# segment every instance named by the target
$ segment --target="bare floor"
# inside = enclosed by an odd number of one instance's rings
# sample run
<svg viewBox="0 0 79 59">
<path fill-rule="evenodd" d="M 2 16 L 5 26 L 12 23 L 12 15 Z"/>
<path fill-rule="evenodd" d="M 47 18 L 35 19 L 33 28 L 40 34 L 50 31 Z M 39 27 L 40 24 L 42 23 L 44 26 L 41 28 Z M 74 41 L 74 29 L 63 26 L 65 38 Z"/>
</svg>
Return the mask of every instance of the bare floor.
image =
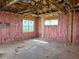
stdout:
<svg viewBox="0 0 79 59">
<path fill-rule="evenodd" d="M 55 41 L 51 41 L 41 40 L 34 39 L 32 40 L 28 40 L 20 42 L 4 45 L 0 47 L 0 59 L 79 59 L 79 48 L 77 47 L 70 46 L 66 46 L 66 44 L 64 43 L 59 42 Z"/>
</svg>

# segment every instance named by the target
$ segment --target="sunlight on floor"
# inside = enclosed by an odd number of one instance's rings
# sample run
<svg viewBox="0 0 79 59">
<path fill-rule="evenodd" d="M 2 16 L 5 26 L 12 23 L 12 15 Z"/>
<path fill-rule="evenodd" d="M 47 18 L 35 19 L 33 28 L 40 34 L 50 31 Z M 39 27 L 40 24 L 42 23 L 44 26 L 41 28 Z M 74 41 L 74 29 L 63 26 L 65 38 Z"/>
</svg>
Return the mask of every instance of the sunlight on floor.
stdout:
<svg viewBox="0 0 79 59">
<path fill-rule="evenodd" d="M 32 41 L 38 42 L 44 44 L 48 44 L 48 42 L 41 40 L 34 40 Z"/>
</svg>

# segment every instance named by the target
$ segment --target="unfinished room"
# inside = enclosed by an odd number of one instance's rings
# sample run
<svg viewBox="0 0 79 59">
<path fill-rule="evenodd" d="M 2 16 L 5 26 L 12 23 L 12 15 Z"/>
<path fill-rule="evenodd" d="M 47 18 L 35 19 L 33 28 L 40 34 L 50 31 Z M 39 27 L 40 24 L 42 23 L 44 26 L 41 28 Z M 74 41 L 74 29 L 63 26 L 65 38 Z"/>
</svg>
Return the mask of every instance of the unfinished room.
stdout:
<svg viewBox="0 0 79 59">
<path fill-rule="evenodd" d="M 79 59 L 79 27 L 79 0 L 0 0 L 0 59 Z"/>
</svg>

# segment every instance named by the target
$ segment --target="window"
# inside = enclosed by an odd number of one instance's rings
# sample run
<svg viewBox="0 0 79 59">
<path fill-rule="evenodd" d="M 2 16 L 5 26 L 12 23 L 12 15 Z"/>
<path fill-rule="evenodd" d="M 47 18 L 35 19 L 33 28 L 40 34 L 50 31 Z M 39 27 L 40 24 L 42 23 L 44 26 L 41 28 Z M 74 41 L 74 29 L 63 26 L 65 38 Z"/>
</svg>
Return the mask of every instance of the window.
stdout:
<svg viewBox="0 0 79 59">
<path fill-rule="evenodd" d="M 34 30 L 34 21 L 30 20 L 23 20 L 22 31 L 25 32 L 33 32 Z"/>
<path fill-rule="evenodd" d="M 45 21 L 45 25 L 58 25 L 58 19 L 55 19 L 51 20 L 47 20 Z"/>
<path fill-rule="evenodd" d="M 29 32 L 33 32 L 34 30 L 34 21 L 29 21 Z"/>
</svg>

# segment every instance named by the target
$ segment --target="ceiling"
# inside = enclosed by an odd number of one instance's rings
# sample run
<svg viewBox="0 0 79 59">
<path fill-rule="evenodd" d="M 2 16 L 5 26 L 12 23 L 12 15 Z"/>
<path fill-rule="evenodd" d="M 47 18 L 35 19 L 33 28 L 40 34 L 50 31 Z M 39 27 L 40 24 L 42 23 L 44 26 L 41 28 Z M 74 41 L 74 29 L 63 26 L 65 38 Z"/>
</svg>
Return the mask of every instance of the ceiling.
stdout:
<svg viewBox="0 0 79 59">
<path fill-rule="evenodd" d="M 6 11 L 20 14 L 26 14 L 26 13 L 38 15 L 50 13 L 57 12 L 61 11 L 62 12 L 66 13 L 70 10 L 74 9 L 78 11 L 79 11 L 79 0 L 0 0 L 0 10 L 2 11 Z"/>
</svg>

